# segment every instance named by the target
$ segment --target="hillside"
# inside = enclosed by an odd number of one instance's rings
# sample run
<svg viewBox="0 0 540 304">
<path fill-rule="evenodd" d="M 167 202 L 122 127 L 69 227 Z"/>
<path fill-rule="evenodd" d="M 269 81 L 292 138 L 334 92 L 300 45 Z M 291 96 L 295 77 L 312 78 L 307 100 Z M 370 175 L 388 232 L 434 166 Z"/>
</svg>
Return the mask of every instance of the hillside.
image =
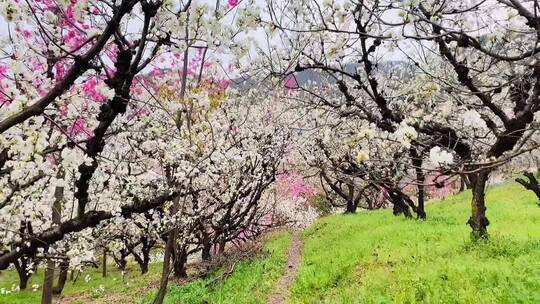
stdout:
<svg viewBox="0 0 540 304">
<path fill-rule="evenodd" d="M 431 201 L 428 206 L 428 221 L 422 222 L 393 216 L 390 210 L 385 210 L 348 215 L 335 215 L 321 219 L 303 233 L 302 238 L 304 245 L 299 273 L 291 289 L 286 303 L 540 303 L 540 209 L 533 194 L 522 189 L 519 185 L 513 183 L 490 188 L 487 194 L 491 241 L 475 244 L 470 241 L 469 228 L 466 224 L 471 193 L 464 193 L 438 201 Z M 194 297 L 196 282 L 187 287 L 171 290 L 170 297 L 182 298 L 186 304 L 205 303 L 265 303 L 264 298 L 258 291 L 250 294 L 251 300 L 246 300 L 245 292 L 254 286 L 245 283 L 251 276 L 260 274 L 261 261 L 256 261 L 250 270 L 241 268 L 241 276 L 248 277 L 227 282 L 208 295 Z M 222 294 L 224 288 L 229 291 L 228 298 L 215 296 L 213 293 Z M 273 275 L 260 282 L 275 282 Z M 229 292 L 235 289 L 239 292 Z"/>
<path fill-rule="evenodd" d="M 466 224 L 471 193 L 465 193 L 429 204 L 427 222 L 421 222 L 393 217 L 389 210 L 347 216 L 337 215 L 322 219 L 304 233 L 304 253 L 299 275 L 292 289 L 289 303 L 540 303 L 540 209 L 533 194 L 525 191 L 515 183 L 489 188 L 487 195 L 491 239 L 488 243 L 472 244 L 469 237 L 470 230 Z"/>
<path fill-rule="evenodd" d="M 334 215 L 321 219 L 301 234 L 303 246 L 299 272 L 290 289 L 285 303 L 540 303 L 540 209 L 533 194 L 522 189 L 519 185 L 512 183 L 490 188 L 487 194 L 491 241 L 474 245 L 469 238 L 470 229 L 466 224 L 469 205 L 470 193 L 464 193 L 428 204 L 428 221 L 422 222 L 393 216 L 389 209 L 352 215 Z M 227 265 L 206 277 L 181 286 L 172 282 L 165 303 L 268 303 L 286 267 L 287 249 L 291 243 L 290 233 L 276 232 L 266 238 L 262 253 L 257 257 Z M 106 279 L 100 278 L 98 270 L 87 272 L 92 275 L 92 280 L 86 284 L 82 277 L 75 283 L 68 283 L 63 303 L 151 303 L 159 270 L 158 263 L 151 268 L 151 273 L 142 279 L 134 269 L 123 284 L 118 272 L 114 272 Z M 38 303 L 39 292 L 29 291 L 0 296 L 0 303 Z M 5 273 L 0 276 L 0 287 L 9 288 L 16 280 L 15 273 Z M 30 284 L 41 281 L 40 274 Z M 104 285 L 104 290 L 99 293 L 99 285 Z"/>
</svg>

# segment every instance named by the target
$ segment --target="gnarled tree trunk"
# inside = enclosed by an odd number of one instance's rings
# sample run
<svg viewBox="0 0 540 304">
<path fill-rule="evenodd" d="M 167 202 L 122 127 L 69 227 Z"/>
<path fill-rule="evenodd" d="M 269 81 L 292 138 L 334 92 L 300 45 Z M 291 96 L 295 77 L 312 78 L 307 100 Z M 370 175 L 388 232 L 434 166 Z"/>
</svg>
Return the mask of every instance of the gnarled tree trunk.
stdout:
<svg viewBox="0 0 540 304">
<path fill-rule="evenodd" d="M 174 266 L 173 264 L 174 270 L 174 276 L 177 278 L 183 278 L 187 277 L 186 267 L 187 257 L 188 256 L 187 251 L 187 246 L 183 245 L 179 245 L 175 253 Z"/>
<path fill-rule="evenodd" d="M 113 251 L 112 254 L 111 254 L 118 268 L 123 271 L 126 269 L 127 263 L 127 256 L 129 255 L 129 251 L 125 248 L 123 248 L 119 250 L 119 254 L 120 255 L 116 256 Z"/>
<path fill-rule="evenodd" d="M 473 239 L 487 239 L 488 237 L 487 226 L 489 225 L 489 221 L 486 216 L 485 193 L 486 186 L 489 175 L 489 170 L 483 170 L 478 173 L 469 176 L 472 186 L 472 196 L 473 194 L 471 205 L 471 216 L 468 223 L 472 229 L 472 235 Z"/>
<path fill-rule="evenodd" d="M 150 251 L 153 246 L 148 240 L 145 236 L 141 242 L 142 246 L 140 254 L 135 251 L 134 248 L 129 248 L 130 251 L 133 256 L 138 264 L 141 270 L 141 274 L 145 274 L 148 272 L 149 268 L 150 255 Z"/>
<path fill-rule="evenodd" d="M 152 246 L 150 246 L 147 248 L 143 247 L 142 252 L 142 265 L 140 265 L 141 269 L 141 273 L 144 274 L 148 272 L 149 268 L 150 257 L 150 253 Z"/>
<path fill-rule="evenodd" d="M 226 243 L 226 237 L 227 236 L 223 235 L 219 238 L 218 244 L 218 248 L 217 251 L 219 255 L 223 255 L 225 251 Z"/>
<path fill-rule="evenodd" d="M 356 207 L 353 202 L 352 200 L 348 200 L 347 203 L 345 213 L 348 214 L 352 214 L 356 212 Z"/>
<path fill-rule="evenodd" d="M 107 275 L 107 249 L 105 248 L 103 248 L 102 261 L 102 277 L 106 277 Z"/>
<path fill-rule="evenodd" d="M 166 293 L 170 271 L 170 265 L 173 249 L 174 251 L 174 245 L 176 237 L 176 228 L 173 228 L 168 234 L 164 255 L 164 259 L 163 263 L 162 274 L 160 282 L 160 287 L 156 296 L 154 300 L 153 304 L 163 304 L 164 298 Z"/>
<path fill-rule="evenodd" d="M 345 213 L 348 214 L 356 213 L 357 208 L 357 204 L 355 204 L 355 200 L 354 189 L 355 191 L 354 185 L 350 184 L 347 184 L 348 192 L 348 196 L 346 200 L 347 202 L 346 209 Z"/>
<path fill-rule="evenodd" d="M 58 285 L 53 288 L 53 294 L 58 295 L 60 295 L 62 292 L 68 277 L 69 260 L 67 259 L 62 261 L 61 261 L 59 265 L 59 275 L 58 279 L 57 284 Z"/>
<path fill-rule="evenodd" d="M 177 234 L 177 228 L 175 227 L 168 232 L 164 255 L 164 258 L 160 283 L 160 287 L 157 294 L 155 300 L 154 298 L 153 304 L 163 304 L 164 299 L 167 291 L 168 282 L 171 269 L 171 261 L 175 247 L 176 238 Z M 177 213 L 179 209 L 179 203 L 180 197 L 175 195 L 172 202 L 171 214 L 173 215 Z"/>
<path fill-rule="evenodd" d="M 65 265 L 65 261 L 62 261 L 60 265 L 62 267 L 61 272 L 62 277 L 62 270 L 65 270 L 65 279 L 64 279 L 60 289 L 54 288 L 54 281 L 55 263 L 52 258 L 48 258 L 44 277 L 44 281 L 42 293 L 42 304 L 51 304 L 52 302 L 53 294 L 60 294 L 63 288 L 65 281 L 67 278 L 67 268 L 69 265 L 69 260 L 67 265 Z M 55 199 L 52 208 L 52 222 L 56 225 L 60 225 L 61 221 L 62 209 L 62 205 L 64 198 L 64 187 L 57 186 L 54 193 Z M 63 178 L 65 173 L 61 170 L 57 174 L 57 178 Z M 61 279 L 59 278 L 59 284 Z"/>
<path fill-rule="evenodd" d="M 459 192 L 462 192 L 468 189 L 471 189 L 472 187 L 471 183 L 468 176 L 464 174 L 460 174 L 460 185 Z"/>
<path fill-rule="evenodd" d="M 51 259 L 47 259 L 46 269 L 45 270 L 44 277 L 44 281 L 42 289 L 42 295 L 41 304 L 52 304 L 53 294 L 54 276 L 55 262 Z"/>
<path fill-rule="evenodd" d="M 425 176 L 423 171 L 421 167 L 422 165 L 422 160 L 420 159 L 415 163 L 418 165 L 415 169 L 416 171 L 417 183 L 417 218 L 420 219 L 425 220 L 426 218 L 425 205 Z"/>
<path fill-rule="evenodd" d="M 27 288 L 27 284 L 30 277 L 30 274 L 29 274 L 27 269 L 28 265 L 28 259 L 26 258 L 22 258 L 17 261 L 14 264 L 15 267 L 19 277 L 19 286 L 20 290 L 23 290 Z"/>
<path fill-rule="evenodd" d="M 211 242 L 209 237 L 207 233 L 203 233 L 202 239 L 202 243 L 201 258 L 203 262 L 210 262 L 212 258 L 211 255 L 212 242 Z"/>
<path fill-rule="evenodd" d="M 410 151 L 411 161 L 412 164 L 415 169 L 417 186 L 417 204 L 416 208 L 417 218 L 422 220 L 426 219 L 425 206 L 425 176 L 424 172 L 422 168 L 423 163 L 422 154 L 416 147 L 411 147 Z"/>
</svg>

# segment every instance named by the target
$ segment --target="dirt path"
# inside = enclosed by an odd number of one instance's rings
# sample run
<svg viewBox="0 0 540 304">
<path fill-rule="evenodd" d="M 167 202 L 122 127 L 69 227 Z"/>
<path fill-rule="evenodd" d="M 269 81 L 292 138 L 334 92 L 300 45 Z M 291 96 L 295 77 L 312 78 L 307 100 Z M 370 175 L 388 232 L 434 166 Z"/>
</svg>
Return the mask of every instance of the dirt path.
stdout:
<svg viewBox="0 0 540 304">
<path fill-rule="evenodd" d="M 290 246 L 288 250 L 288 254 L 286 264 L 286 268 L 284 273 L 277 283 L 277 284 L 273 293 L 269 299 L 269 304 L 283 304 L 289 293 L 289 289 L 294 281 L 297 275 L 301 259 L 302 243 L 298 231 L 293 231 L 292 238 Z"/>
</svg>

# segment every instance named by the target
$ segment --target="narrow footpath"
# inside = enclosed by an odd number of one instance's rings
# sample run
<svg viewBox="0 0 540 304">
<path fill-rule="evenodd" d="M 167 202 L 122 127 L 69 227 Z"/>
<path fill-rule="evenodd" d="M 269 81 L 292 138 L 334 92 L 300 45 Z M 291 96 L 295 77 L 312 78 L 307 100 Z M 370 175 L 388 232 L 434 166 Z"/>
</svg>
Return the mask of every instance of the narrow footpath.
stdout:
<svg viewBox="0 0 540 304">
<path fill-rule="evenodd" d="M 291 287 L 297 275 L 301 259 L 302 243 L 298 231 L 294 231 L 292 235 L 291 243 L 288 252 L 285 271 L 277 283 L 273 293 L 269 299 L 269 304 L 283 304 L 288 296 L 290 287 Z"/>
</svg>

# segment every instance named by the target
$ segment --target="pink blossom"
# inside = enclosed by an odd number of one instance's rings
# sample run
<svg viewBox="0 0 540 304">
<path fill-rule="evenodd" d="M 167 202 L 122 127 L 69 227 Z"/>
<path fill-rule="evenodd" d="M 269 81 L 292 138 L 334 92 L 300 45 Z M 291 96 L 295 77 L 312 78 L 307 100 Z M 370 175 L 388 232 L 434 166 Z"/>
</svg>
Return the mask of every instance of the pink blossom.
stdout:
<svg viewBox="0 0 540 304">
<path fill-rule="evenodd" d="M 288 76 L 285 82 L 285 88 L 290 89 L 298 89 L 299 87 L 296 77 L 292 74 Z"/>
<path fill-rule="evenodd" d="M 31 36 L 31 32 L 27 30 L 24 30 L 22 31 L 23 37 L 28 38 L 32 37 Z"/>
<path fill-rule="evenodd" d="M 285 171 L 278 174 L 276 182 L 276 188 L 279 196 L 290 200 L 297 201 L 301 198 L 308 200 L 316 195 L 316 191 L 314 187 L 306 182 L 302 176 L 296 172 L 292 171 Z"/>
<path fill-rule="evenodd" d="M 80 116 L 78 116 L 75 120 L 69 132 L 70 136 L 75 136 L 83 133 L 89 136 L 90 136 L 90 131 L 87 129 L 85 119 Z"/>
<path fill-rule="evenodd" d="M 0 64 L 0 80 L 6 78 L 8 73 L 8 65 L 6 64 Z"/>
<path fill-rule="evenodd" d="M 228 88 L 230 84 L 230 80 L 228 79 L 224 79 L 220 81 L 219 80 L 218 85 L 219 87 L 224 90 Z"/>
<path fill-rule="evenodd" d="M 93 77 L 88 79 L 87 80 L 83 85 L 83 90 L 87 97 L 89 97 L 96 101 L 100 102 L 104 102 L 106 101 L 106 97 L 100 93 L 99 92 L 96 87 L 98 83 L 97 79 Z"/>
<path fill-rule="evenodd" d="M 55 71 L 56 69 L 55 78 L 57 80 L 59 80 L 63 78 L 67 70 L 66 69 L 66 65 L 61 63 L 56 65 L 55 66 Z"/>
<path fill-rule="evenodd" d="M 63 40 L 64 38 L 66 44 L 70 47 L 71 50 L 75 50 L 79 48 L 80 46 L 86 42 L 86 35 L 80 32 L 79 30 L 75 29 L 71 29 L 63 36 Z"/>
<path fill-rule="evenodd" d="M 239 2 L 239 0 L 228 0 L 229 7 L 232 7 L 230 8 L 237 6 Z"/>
<path fill-rule="evenodd" d="M 151 69 L 150 74 L 150 75 L 155 77 L 163 75 L 163 71 L 160 69 L 156 67 L 155 67 Z"/>
</svg>

